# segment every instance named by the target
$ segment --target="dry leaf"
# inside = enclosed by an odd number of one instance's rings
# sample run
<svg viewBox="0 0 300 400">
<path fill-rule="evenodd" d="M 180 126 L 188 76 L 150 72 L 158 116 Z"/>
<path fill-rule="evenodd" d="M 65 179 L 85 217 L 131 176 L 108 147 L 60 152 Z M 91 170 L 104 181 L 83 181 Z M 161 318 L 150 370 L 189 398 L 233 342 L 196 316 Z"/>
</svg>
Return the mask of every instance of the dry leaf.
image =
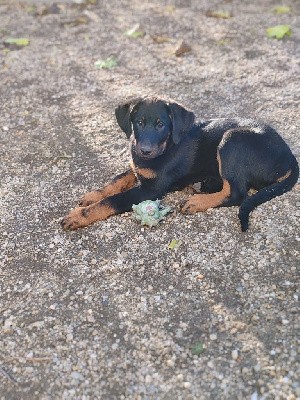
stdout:
<svg viewBox="0 0 300 400">
<path fill-rule="evenodd" d="M 170 38 L 166 36 L 155 35 L 151 35 L 152 40 L 156 43 L 160 44 L 165 43 L 170 41 Z"/>
<path fill-rule="evenodd" d="M 164 10 L 169 13 L 173 13 L 176 9 L 176 7 L 172 5 L 167 5 L 169 6 L 164 7 Z"/>
<path fill-rule="evenodd" d="M 100 21 L 100 17 L 94 12 L 89 10 L 84 10 L 84 15 L 88 17 L 88 18 L 94 22 L 98 22 Z"/>
<path fill-rule="evenodd" d="M 88 19 L 87 17 L 82 15 L 77 18 L 72 20 L 68 20 L 61 22 L 61 25 L 65 27 L 72 27 L 80 25 L 87 24 L 89 20 Z"/>
<path fill-rule="evenodd" d="M 55 3 L 51 4 L 53 5 L 46 6 L 44 5 L 36 9 L 35 13 L 33 13 L 37 16 L 44 16 L 50 14 L 59 14 L 61 10 L 61 5 L 59 5 Z"/>
<path fill-rule="evenodd" d="M 179 57 L 185 54 L 186 53 L 190 52 L 193 49 L 184 41 L 182 41 L 179 45 L 175 51 L 176 58 L 177 57 Z"/>
<path fill-rule="evenodd" d="M 209 17 L 224 19 L 228 19 L 232 17 L 232 15 L 229 11 L 213 10 L 209 10 L 206 12 L 206 16 Z"/>
</svg>

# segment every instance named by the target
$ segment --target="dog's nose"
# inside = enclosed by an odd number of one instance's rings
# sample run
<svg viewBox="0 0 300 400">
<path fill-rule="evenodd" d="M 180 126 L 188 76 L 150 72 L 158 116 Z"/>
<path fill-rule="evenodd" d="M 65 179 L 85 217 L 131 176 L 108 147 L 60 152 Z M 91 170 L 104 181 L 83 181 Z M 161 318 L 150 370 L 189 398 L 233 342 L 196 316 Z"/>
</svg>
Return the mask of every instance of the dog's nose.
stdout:
<svg viewBox="0 0 300 400">
<path fill-rule="evenodd" d="M 152 150 L 150 146 L 144 146 L 140 148 L 142 155 L 146 156 L 151 154 Z"/>
</svg>

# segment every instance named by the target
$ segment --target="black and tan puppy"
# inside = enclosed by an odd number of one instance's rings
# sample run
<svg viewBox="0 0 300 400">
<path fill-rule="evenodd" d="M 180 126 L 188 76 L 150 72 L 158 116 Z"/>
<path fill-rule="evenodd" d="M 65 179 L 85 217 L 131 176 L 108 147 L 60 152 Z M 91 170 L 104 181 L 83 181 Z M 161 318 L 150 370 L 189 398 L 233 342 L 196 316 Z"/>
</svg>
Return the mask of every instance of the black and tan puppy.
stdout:
<svg viewBox="0 0 300 400">
<path fill-rule="evenodd" d="M 182 213 L 194 213 L 221 206 L 240 206 L 239 215 L 242 231 L 247 231 L 250 212 L 259 205 L 290 190 L 297 182 L 299 169 L 296 159 L 280 135 L 271 127 L 253 120 L 241 119 L 215 119 L 195 124 L 193 113 L 173 102 L 169 102 L 156 98 L 145 98 L 129 102 L 116 108 L 116 117 L 119 125 L 131 141 L 131 168 L 126 172 L 116 177 L 113 182 L 101 190 L 88 193 L 81 199 L 79 206 L 63 219 L 62 225 L 65 230 L 72 230 L 83 227 L 116 214 L 131 210 L 133 204 L 146 200 L 154 200 L 163 197 L 167 192 L 183 188 L 195 182 L 201 182 L 201 194 L 192 195 L 182 208 Z M 258 191 L 252 196 L 247 195 L 250 188 Z"/>
</svg>

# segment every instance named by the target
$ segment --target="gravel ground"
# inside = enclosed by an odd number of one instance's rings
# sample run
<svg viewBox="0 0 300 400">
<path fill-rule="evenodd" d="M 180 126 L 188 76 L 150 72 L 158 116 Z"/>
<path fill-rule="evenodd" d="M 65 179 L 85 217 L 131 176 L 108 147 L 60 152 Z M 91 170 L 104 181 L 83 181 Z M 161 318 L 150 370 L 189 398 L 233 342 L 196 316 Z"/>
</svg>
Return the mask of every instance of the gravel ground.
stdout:
<svg viewBox="0 0 300 400">
<path fill-rule="evenodd" d="M 58 223 L 85 191 L 99 187 L 127 167 L 128 159 L 126 139 L 114 120 L 114 107 L 127 96 L 153 94 L 176 99 L 194 111 L 198 118 L 242 116 L 263 119 L 278 128 L 299 159 L 299 76 L 300 2 L 287 0 L 292 13 L 275 15 L 272 10 L 277 2 L 269 0 L 211 0 L 144 1 L 130 0 L 62 2 L 50 8 L 37 1 L 30 3 L 0 0 L 0 51 L 1 231 L 0 278 L 1 282 L 0 399 L 31 399 L 198 399 L 296 400 L 300 398 L 299 372 L 299 240 L 299 184 L 290 192 L 259 207 L 252 213 L 250 230 L 243 235 L 239 229 L 236 207 L 212 210 L 194 216 L 182 216 L 178 210 L 187 192 L 170 193 L 163 201 L 175 210 L 158 227 L 147 229 L 134 222 L 129 213 L 75 232 L 63 232 Z M 292 36 L 283 40 L 268 39 L 265 29 L 277 24 L 291 24 Z M 29 37 L 30 44 L 20 49 L 4 47 L 3 41 L 9 37 Z M 119 64 L 111 69 L 96 69 L 94 62 L 114 56 Z M 207 10 L 225 10 L 234 14 L 229 20 L 206 16 Z M 135 39 L 123 34 L 138 22 L 145 35 Z M 183 39 L 193 50 L 177 58 L 174 53 Z M 172 251 L 167 247 L 173 238 L 182 244 Z"/>
</svg>

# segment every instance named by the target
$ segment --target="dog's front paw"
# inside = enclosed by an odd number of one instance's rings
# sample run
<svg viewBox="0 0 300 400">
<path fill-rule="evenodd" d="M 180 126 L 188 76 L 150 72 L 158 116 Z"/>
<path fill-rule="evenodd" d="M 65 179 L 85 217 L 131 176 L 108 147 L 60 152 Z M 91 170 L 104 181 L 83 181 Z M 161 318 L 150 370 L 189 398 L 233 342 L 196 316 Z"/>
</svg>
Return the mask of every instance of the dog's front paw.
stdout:
<svg viewBox="0 0 300 400">
<path fill-rule="evenodd" d="M 99 201 L 103 199 L 104 197 L 101 192 L 102 191 L 92 191 L 85 194 L 85 195 L 80 198 L 79 203 L 78 203 L 80 207 L 86 207 Z"/>
<path fill-rule="evenodd" d="M 78 207 L 71 211 L 61 222 L 62 228 L 65 230 L 75 230 L 84 227 L 93 223 L 97 221 L 105 219 L 112 215 L 116 214 L 116 210 L 107 203 L 104 203 L 100 201 L 87 207 Z"/>
<path fill-rule="evenodd" d="M 61 222 L 61 225 L 64 230 L 75 230 L 79 228 L 81 228 L 88 225 L 89 224 L 88 220 L 85 215 L 86 213 L 86 209 L 84 208 L 76 208 L 70 212 L 67 216 L 65 216 Z"/>
</svg>

